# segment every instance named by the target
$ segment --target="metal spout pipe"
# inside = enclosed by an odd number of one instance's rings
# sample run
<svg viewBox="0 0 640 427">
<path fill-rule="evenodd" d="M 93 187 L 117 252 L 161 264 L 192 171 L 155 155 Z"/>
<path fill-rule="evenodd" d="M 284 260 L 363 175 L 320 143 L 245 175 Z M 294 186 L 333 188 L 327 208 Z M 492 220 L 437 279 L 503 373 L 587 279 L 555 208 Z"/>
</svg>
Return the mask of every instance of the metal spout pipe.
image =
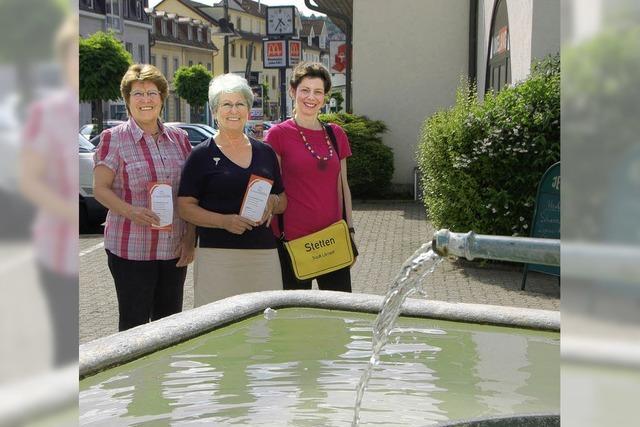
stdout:
<svg viewBox="0 0 640 427">
<path fill-rule="evenodd" d="M 432 246 L 433 251 L 442 256 L 453 255 L 471 260 L 476 258 L 556 266 L 560 266 L 560 239 L 533 238 L 486 235 L 479 235 L 471 231 L 467 233 L 454 233 L 444 228 L 436 232 L 433 237 Z"/>
</svg>

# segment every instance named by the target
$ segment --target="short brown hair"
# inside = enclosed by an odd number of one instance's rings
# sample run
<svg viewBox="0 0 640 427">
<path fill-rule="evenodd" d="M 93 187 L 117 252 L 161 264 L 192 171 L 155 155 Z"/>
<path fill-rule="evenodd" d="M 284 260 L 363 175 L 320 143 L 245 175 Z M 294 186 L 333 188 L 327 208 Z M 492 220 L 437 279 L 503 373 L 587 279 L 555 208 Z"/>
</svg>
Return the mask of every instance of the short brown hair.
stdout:
<svg viewBox="0 0 640 427">
<path fill-rule="evenodd" d="M 324 65 L 318 62 L 301 62 L 294 68 L 289 82 L 291 87 L 295 90 L 303 79 L 308 77 L 313 78 L 319 78 L 323 80 L 324 86 L 324 93 L 326 94 L 330 91 L 332 86 L 331 75 Z"/>
<path fill-rule="evenodd" d="M 168 83 L 166 79 L 156 67 L 150 64 L 133 64 L 128 69 L 121 81 L 120 88 L 121 94 L 125 102 L 127 109 L 130 114 L 129 105 L 129 100 L 132 84 L 137 81 L 143 82 L 147 81 L 155 84 L 160 93 L 163 106 L 165 100 L 168 95 Z"/>
</svg>

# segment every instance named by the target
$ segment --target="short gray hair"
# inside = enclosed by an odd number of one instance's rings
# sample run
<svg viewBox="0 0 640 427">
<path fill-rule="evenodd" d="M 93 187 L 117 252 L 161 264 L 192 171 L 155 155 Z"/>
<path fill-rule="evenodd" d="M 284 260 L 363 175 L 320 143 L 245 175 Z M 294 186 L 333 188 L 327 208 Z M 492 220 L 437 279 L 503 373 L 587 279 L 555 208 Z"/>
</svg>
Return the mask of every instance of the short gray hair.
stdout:
<svg viewBox="0 0 640 427">
<path fill-rule="evenodd" d="M 209 104 L 212 112 L 214 113 L 218 110 L 220 95 L 223 93 L 240 93 L 245 99 L 249 109 L 253 104 L 254 95 L 246 79 L 236 74 L 229 73 L 220 75 L 214 78 L 210 83 L 208 92 Z"/>
</svg>

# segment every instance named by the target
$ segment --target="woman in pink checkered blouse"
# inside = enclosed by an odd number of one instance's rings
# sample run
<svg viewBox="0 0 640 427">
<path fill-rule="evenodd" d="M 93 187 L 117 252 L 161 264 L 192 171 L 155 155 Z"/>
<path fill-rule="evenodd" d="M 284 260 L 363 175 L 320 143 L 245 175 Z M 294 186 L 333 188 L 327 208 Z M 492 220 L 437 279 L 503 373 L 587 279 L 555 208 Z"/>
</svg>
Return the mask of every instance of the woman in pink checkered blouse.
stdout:
<svg viewBox="0 0 640 427">
<path fill-rule="evenodd" d="M 105 229 L 105 245 L 110 270 L 114 279 L 119 308 L 119 331 L 125 330 L 181 311 L 187 266 L 194 259 L 195 243 L 195 228 L 178 217 L 176 203 L 181 170 L 191 148 L 186 132 L 178 128 L 163 125 L 159 119 L 168 90 L 168 82 L 156 67 L 148 64 L 136 64 L 131 66 L 122 79 L 121 92 L 127 106 L 130 120 L 120 125 L 103 131 L 95 156 L 94 191 L 96 199 L 109 209 Z M 160 227 L 160 217 L 149 207 L 149 188 L 156 183 L 171 185 L 173 206 L 173 222 L 167 227 Z"/>
</svg>

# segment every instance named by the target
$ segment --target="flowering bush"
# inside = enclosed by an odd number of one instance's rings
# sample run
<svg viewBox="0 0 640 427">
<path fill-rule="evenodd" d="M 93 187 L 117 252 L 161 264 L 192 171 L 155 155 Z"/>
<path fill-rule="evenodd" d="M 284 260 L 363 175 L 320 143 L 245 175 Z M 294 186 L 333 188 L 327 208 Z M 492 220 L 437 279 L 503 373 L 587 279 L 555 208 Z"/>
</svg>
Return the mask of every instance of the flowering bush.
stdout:
<svg viewBox="0 0 640 427">
<path fill-rule="evenodd" d="M 560 60 L 558 54 L 534 66 L 529 79 L 496 93 L 488 92 L 483 103 L 478 102 L 475 89 L 463 81 L 458 89 L 456 103 L 451 109 L 439 112 L 426 120 L 422 129 L 417 154 L 424 192 L 424 202 L 431 220 L 437 228 L 447 228 L 459 232 L 473 230 L 478 233 L 505 235 L 528 235 L 533 213 L 537 185 L 546 169 L 560 159 Z"/>
</svg>

